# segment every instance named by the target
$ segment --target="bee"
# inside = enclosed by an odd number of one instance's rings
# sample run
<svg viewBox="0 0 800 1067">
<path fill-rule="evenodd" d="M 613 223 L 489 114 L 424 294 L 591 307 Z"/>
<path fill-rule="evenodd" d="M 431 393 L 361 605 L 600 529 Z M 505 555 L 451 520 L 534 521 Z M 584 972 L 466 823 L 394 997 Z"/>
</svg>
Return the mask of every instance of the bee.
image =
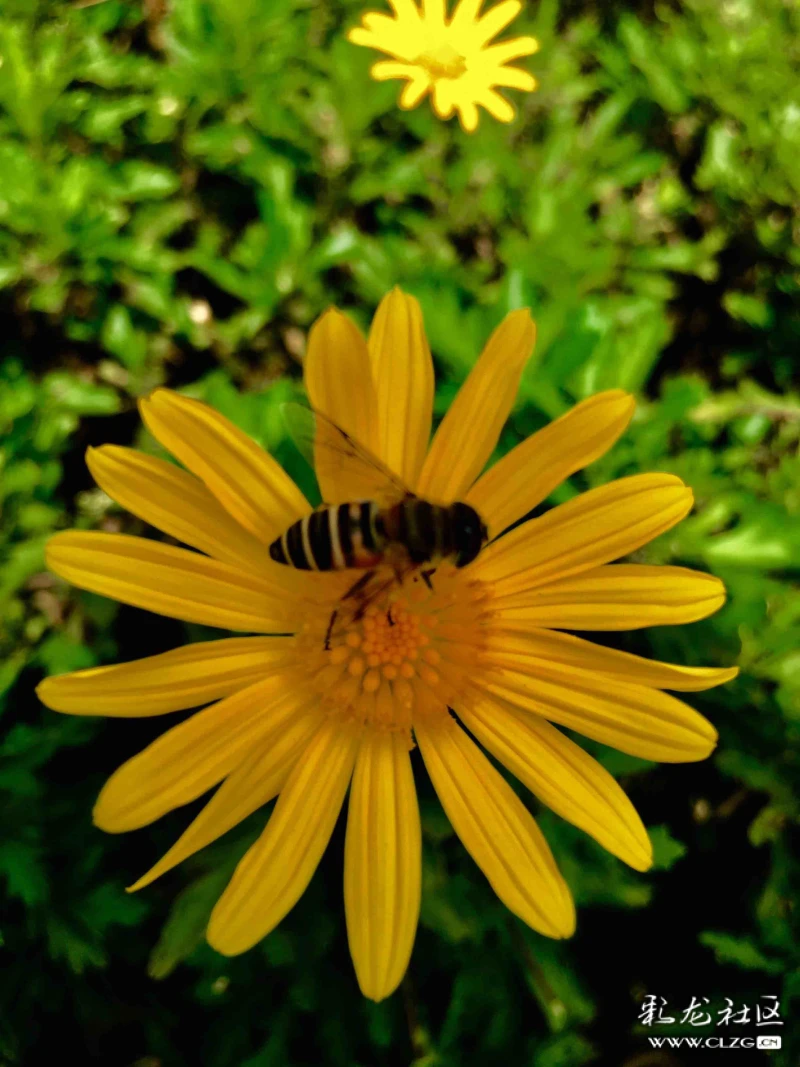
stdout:
<svg viewBox="0 0 800 1067">
<path fill-rule="evenodd" d="M 284 415 L 293 441 L 319 473 L 345 473 L 356 500 L 326 503 L 293 524 L 269 545 L 269 556 L 276 562 L 304 570 L 331 571 L 353 569 L 365 572 L 341 599 L 358 599 L 361 615 L 369 600 L 388 587 L 367 589 L 379 565 L 391 567 L 398 582 L 416 570 L 431 589 L 431 577 L 439 563 L 449 559 L 460 569 L 475 559 L 488 539 L 488 529 L 477 511 L 464 501 L 440 506 L 420 498 L 362 444 L 321 413 L 295 404 L 284 405 Z M 336 611 L 325 639 L 328 648 Z"/>
</svg>

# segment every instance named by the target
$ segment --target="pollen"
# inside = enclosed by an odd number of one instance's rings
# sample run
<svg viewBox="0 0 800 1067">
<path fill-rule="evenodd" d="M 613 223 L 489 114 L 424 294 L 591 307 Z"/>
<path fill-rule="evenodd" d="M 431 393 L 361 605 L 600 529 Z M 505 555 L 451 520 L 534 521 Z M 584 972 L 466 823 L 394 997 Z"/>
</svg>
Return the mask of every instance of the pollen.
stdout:
<svg viewBox="0 0 800 1067">
<path fill-rule="evenodd" d="M 419 55 L 414 62 L 425 70 L 435 79 L 443 78 L 456 79 L 466 73 L 467 65 L 464 56 L 460 54 L 449 44 L 444 43 L 439 47 Z"/>
<path fill-rule="evenodd" d="M 474 675 L 483 642 L 483 628 L 490 615 L 486 610 L 486 589 L 477 581 L 465 582 L 453 567 L 440 565 L 430 587 L 413 577 L 400 584 L 377 576 L 374 585 L 382 592 L 367 604 L 342 600 L 332 606 L 331 616 L 305 627 L 303 639 L 310 663 L 317 662 L 313 681 L 328 714 L 407 734 L 411 745 L 411 729 L 416 715 L 447 714 L 447 708 L 460 692 L 465 677 Z"/>
</svg>

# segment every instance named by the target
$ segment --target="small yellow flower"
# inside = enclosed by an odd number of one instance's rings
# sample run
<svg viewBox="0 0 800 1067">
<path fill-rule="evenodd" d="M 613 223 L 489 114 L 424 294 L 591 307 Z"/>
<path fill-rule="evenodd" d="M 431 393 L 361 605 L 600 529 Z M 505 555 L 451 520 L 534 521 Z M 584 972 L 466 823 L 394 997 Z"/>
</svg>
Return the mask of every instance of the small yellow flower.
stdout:
<svg viewBox="0 0 800 1067">
<path fill-rule="evenodd" d="M 355 573 L 299 571 L 270 560 L 269 543 L 312 509 L 275 460 L 209 406 L 162 389 L 140 403 L 145 424 L 185 468 L 116 445 L 90 449 L 87 462 L 100 487 L 131 512 L 197 551 L 128 535 L 71 531 L 54 536 L 47 552 L 50 569 L 78 586 L 163 615 L 254 635 L 198 643 L 126 664 L 84 670 L 43 681 L 37 691 L 49 708 L 77 715 L 153 716 L 208 704 L 118 769 L 102 790 L 93 813 L 97 826 L 113 834 L 141 827 L 219 787 L 168 853 L 131 888 L 140 889 L 278 796 L 261 838 L 248 850 L 211 914 L 207 940 L 227 956 L 246 951 L 272 930 L 300 898 L 324 852 L 349 788 L 344 887 L 346 926 L 362 993 L 378 1001 L 395 990 L 409 962 L 420 907 L 421 829 L 409 751 L 415 743 L 453 827 L 504 903 L 531 927 L 555 939 L 570 936 L 576 923 L 571 895 L 530 812 L 480 748 L 487 750 L 544 802 L 638 871 L 651 866 L 651 842 L 633 806 L 611 775 L 553 723 L 643 758 L 677 762 L 704 759 L 715 747 L 716 731 L 703 717 L 664 690 L 700 690 L 726 682 L 737 670 L 687 667 L 643 659 L 566 633 L 691 622 L 715 611 L 725 599 L 718 579 L 678 567 L 612 563 L 670 528 L 691 510 L 692 492 L 673 474 L 640 474 L 591 490 L 505 533 L 562 481 L 603 454 L 626 428 L 634 399 L 618 389 L 593 396 L 520 444 L 485 472 L 535 340 L 529 313 L 515 311 L 498 327 L 430 442 L 434 386 L 433 367 L 417 302 L 396 289 L 381 302 L 367 341 L 341 312 L 329 310 L 310 332 L 304 379 L 312 404 L 370 449 L 424 498 L 438 502 L 467 501 L 484 518 L 494 541 L 463 569 L 440 563 L 430 582 L 392 582 L 361 619 L 353 617 L 325 643 L 331 616 Z M 319 471 L 326 501 L 353 499 L 346 470 Z"/>
<path fill-rule="evenodd" d="M 445 0 L 422 0 L 421 12 L 413 0 L 388 0 L 395 17 L 373 12 L 364 14 L 361 27 L 350 30 L 347 38 L 354 43 L 375 49 L 394 57 L 375 64 L 370 71 L 375 80 L 404 79 L 408 82 L 400 96 L 400 107 L 407 109 L 415 108 L 430 91 L 435 112 L 441 119 L 449 118 L 456 110 L 464 131 L 473 132 L 478 126 L 478 104 L 502 122 L 511 122 L 516 109 L 494 89 L 502 86 L 532 92 L 538 83 L 528 72 L 507 65 L 510 61 L 536 53 L 539 43 L 532 37 L 526 36 L 491 45 L 490 41 L 516 18 L 522 8 L 521 0 L 504 0 L 480 17 L 481 0 L 461 0 L 448 20 Z"/>
</svg>

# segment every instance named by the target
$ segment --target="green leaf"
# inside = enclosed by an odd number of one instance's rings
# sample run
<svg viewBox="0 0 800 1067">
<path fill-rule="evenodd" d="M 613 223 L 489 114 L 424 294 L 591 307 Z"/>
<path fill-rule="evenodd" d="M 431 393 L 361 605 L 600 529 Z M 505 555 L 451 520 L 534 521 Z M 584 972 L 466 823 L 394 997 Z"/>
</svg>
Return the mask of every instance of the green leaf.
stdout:
<svg viewBox="0 0 800 1067">
<path fill-rule="evenodd" d="M 0 874 L 6 878 L 7 891 L 10 896 L 20 898 L 29 908 L 47 901 L 49 890 L 48 881 L 44 866 L 41 847 L 22 841 L 12 839 L 0 841 Z"/>
<path fill-rule="evenodd" d="M 716 958 L 719 963 L 729 963 L 745 970 L 762 971 L 771 974 L 782 973 L 784 966 L 782 962 L 765 956 L 751 938 L 732 935 L 722 932 L 704 931 L 699 934 L 700 943 L 713 949 Z"/>
<path fill-rule="evenodd" d="M 653 848 L 653 870 L 668 870 L 686 854 L 687 850 L 685 845 L 671 836 L 669 829 L 665 825 L 649 828 L 648 832 Z"/>
</svg>

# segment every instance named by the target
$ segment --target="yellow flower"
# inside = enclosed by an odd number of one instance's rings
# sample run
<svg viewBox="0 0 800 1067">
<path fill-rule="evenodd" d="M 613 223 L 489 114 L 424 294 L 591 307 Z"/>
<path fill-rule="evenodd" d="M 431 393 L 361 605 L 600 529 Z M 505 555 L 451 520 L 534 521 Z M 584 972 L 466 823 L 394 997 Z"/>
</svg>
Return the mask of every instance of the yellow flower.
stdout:
<svg viewBox="0 0 800 1067">
<path fill-rule="evenodd" d="M 538 42 L 528 35 L 492 45 L 490 41 L 518 15 L 522 8 L 521 0 L 504 0 L 479 17 L 482 0 L 461 0 L 448 20 L 445 0 L 422 0 L 421 12 L 413 0 L 388 0 L 395 17 L 373 12 L 364 14 L 361 26 L 348 32 L 349 41 L 389 54 L 393 59 L 379 61 L 370 70 L 375 80 L 404 79 L 408 82 L 400 96 L 400 107 L 407 109 L 415 108 L 430 91 L 434 109 L 439 118 L 447 119 L 457 110 L 462 127 L 470 133 L 478 127 L 478 104 L 502 122 L 510 122 L 516 113 L 512 105 L 494 89 L 499 86 L 533 92 L 537 83 L 530 73 L 505 64 L 538 51 Z"/>
<path fill-rule="evenodd" d="M 299 571 L 270 560 L 267 546 L 311 507 L 275 460 L 210 407 L 159 389 L 140 405 L 146 426 L 186 469 L 117 445 L 90 449 L 87 462 L 98 484 L 128 510 L 199 552 L 123 534 L 69 531 L 54 536 L 47 549 L 50 569 L 78 586 L 177 619 L 256 634 L 195 644 L 130 663 L 81 671 L 43 681 L 38 692 L 48 707 L 76 715 L 149 716 L 207 705 L 118 769 L 99 795 L 95 823 L 108 832 L 132 831 L 220 786 L 177 843 L 132 889 L 144 886 L 278 796 L 262 837 L 248 850 L 212 913 L 207 940 L 228 956 L 248 950 L 276 926 L 303 893 L 323 853 L 348 791 L 344 897 L 349 944 L 363 994 L 378 1001 L 395 990 L 409 962 L 420 905 L 421 833 L 410 751 L 415 741 L 450 822 L 502 901 L 531 927 L 554 938 L 569 937 L 576 923 L 571 895 L 530 812 L 478 745 L 492 754 L 544 802 L 638 871 L 650 867 L 651 849 L 645 828 L 621 788 L 603 767 L 551 722 L 648 760 L 703 760 L 713 749 L 717 733 L 703 717 L 664 690 L 700 690 L 728 681 L 737 670 L 686 667 L 644 659 L 564 633 L 692 622 L 720 608 L 725 592 L 717 578 L 677 567 L 611 563 L 677 524 L 692 507 L 692 492 L 673 474 L 640 474 L 594 489 L 504 533 L 461 570 L 442 563 L 430 581 L 394 582 L 358 621 L 350 613 L 325 650 L 329 620 L 355 573 Z M 367 341 L 343 314 L 330 309 L 310 332 L 305 384 L 313 405 L 361 441 L 425 498 L 442 503 L 465 499 L 480 513 L 494 538 L 541 502 L 559 483 L 604 453 L 626 428 L 634 400 L 619 389 L 595 395 L 514 448 L 486 471 L 534 343 L 534 326 L 527 311 L 512 312 L 495 331 L 429 445 L 435 376 L 417 302 L 396 289 L 381 302 Z M 327 501 L 353 497 L 345 476 L 329 467 L 322 476 Z"/>
</svg>

